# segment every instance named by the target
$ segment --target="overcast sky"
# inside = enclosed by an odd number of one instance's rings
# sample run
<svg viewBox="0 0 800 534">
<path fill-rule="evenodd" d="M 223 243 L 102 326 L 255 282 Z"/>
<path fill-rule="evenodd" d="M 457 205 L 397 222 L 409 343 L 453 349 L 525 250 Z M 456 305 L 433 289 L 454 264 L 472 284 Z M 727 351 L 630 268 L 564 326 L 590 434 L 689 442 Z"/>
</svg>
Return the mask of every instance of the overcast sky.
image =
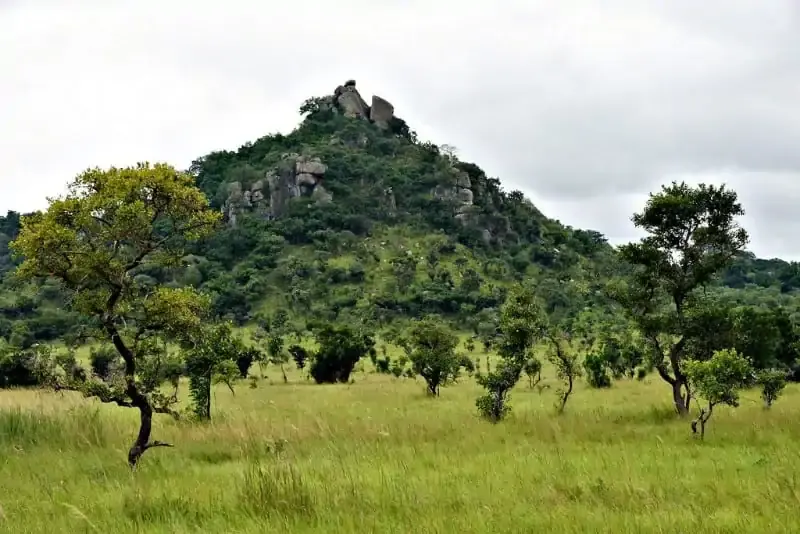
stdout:
<svg viewBox="0 0 800 534">
<path fill-rule="evenodd" d="M 455 146 L 461 159 L 475 162 L 510 189 L 522 189 L 546 214 L 574 227 L 598 229 L 616 243 L 636 237 L 629 218 L 655 187 L 673 179 L 727 183 L 738 191 L 748 213 L 744 223 L 753 236 L 751 249 L 759 255 L 800 260 L 800 3 L 795 0 L 518 0 L 475 1 L 467 0 L 291 0 L 0 0 L 0 211 L 40 209 L 79 171 L 91 166 L 129 165 L 141 160 L 166 161 L 185 169 L 194 158 L 219 149 L 234 149 L 265 134 L 290 130 L 299 122 L 298 107 L 307 97 L 327 94 L 350 77 L 367 100 L 374 93 L 388 99 L 422 139 Z"/>
</svg>

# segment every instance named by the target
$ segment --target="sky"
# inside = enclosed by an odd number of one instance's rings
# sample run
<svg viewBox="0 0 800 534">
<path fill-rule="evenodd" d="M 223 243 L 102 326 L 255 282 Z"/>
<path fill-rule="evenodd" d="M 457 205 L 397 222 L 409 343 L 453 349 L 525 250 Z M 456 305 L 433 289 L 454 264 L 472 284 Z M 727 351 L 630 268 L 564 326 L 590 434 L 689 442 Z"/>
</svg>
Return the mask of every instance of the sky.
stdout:
<svg viewBox="0 0 800 534">
<path fill-rule="evenodd" d="M 461 159 L 476 163 L 510 190 L 521 189 L 544 213 L 574 227 L 600 230 L 615 244 L 639 237 L 629 218 L 660 185 L 674 180 L 726 184 L 737 191 L 747 213 L 742 223 L 752 235 L 750 249 L 760 256 L 800 260 L 800 104 L 800 3 L 795 0 L 495 0 L 335 0 L 225 0 L 0 0 L 0 213 L 46 208 L 46 198 L 63 192 L 65 184 L 85 168 L 163 161 L 182 169 L 211 150 L 235 149 L 268 133 L 291 131 L 300 120 L 298 109 L 306 97 L 327 95 L 347 79 L 355 79 L 362 96 L 380 95 L 394 104 L 396 112 L 425 140 L 453 146 Z"/>
</svg>

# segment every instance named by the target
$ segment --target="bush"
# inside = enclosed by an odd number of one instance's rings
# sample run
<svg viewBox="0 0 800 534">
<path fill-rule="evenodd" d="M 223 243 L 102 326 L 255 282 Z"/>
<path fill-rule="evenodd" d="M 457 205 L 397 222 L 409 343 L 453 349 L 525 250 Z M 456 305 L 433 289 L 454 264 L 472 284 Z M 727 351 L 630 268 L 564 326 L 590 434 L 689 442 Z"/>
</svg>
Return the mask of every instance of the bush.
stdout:
<svg viewBox="0 0 800 534">
<path fill-rule="evenodd" d="M 262 359 L 261 352 L 256 349 L 249 348 L 239 353 L 236 359 L 236 365 L 239 371 L 241 378 L 248 378 L 250 368 L 254 361 L 258 361 Z"/>
<path fill-rule="evenodd" d="M 309 355 L 308 351 L 304 348 L 298 345 L 293 345 L 288 348 L 289 355 L 290 354 L 296 365 L 297 369 L 302 370 L 305 368 Z"/>
<path fill-rule="evenodd" d="M 761 395 L 766 407 L 769 408 L 782 393 L 786 385 L 787 374 L 785 371 L 774 369 L 767 369 L 757 372 L 756 377 L 757 384 L 760 385 L 762 390 Z"/>
<path fill-rule="evenodd" d="M 29 350 L 21 350 L 16 348 L 6 347 L 0 347 L 0 388 L 17 387 L 25 387 L 38 385 L 39 381 L 34 371 L 35 357 L 34 351 Z"/>
<path fill-rule="evenodd" d="M 583 365 L 586 371 L 587 383 L 594 388 L 607 388 L 611 386 L 611 379 L 609 375 L 607 362 L 602 354 L 590 353 L 585 356 Z"/>
<path fill-rule="evenodd" d="M 363 357 L 374 351 L 374 339 L 370 336 L 356 331 L 348 326 L 338 326 L 326 325 L 319 329 L 315 334 L 319 346 L 310 369 L 311 376 L 318 383 L 347 383 L 357 362 Z"/>
<path fill-rule="evenodd" d="M 119 362 L 120 358 L 119 354 L 113 346 L 109 345 L 105 345 L 98 348 L 90 348 L 90 366 L 93 374 L 98 377 L 104 380 L 108 379 L 114 370 L 114 364 Z"/>
<path fill-rule="evenodd" d="M 461 357 L 455 353 L 455 349 L 458 344 L 458 337 L 438 320 L 434 319 L 426 319 L 415 324 L 411 331 L 409 353 L 413 370 L 424 379 L 431 395 L 438 396 L 440 387 L 456 379 L 463 361 Z"/>
</svg>

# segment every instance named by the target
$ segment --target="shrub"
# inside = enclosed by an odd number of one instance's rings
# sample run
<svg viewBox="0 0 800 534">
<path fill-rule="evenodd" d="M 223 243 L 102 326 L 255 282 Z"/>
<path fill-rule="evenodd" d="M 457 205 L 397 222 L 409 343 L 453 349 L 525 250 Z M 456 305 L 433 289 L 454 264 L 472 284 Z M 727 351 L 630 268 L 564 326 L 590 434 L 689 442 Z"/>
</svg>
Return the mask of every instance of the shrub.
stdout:
<svg viewBox="0 0 800 534">
<path fill-rule="evenodd" d="M 90 350 L 90 366 L 93 374 L 101 379 L 106 380 L 110 377 L 114 370 L 115 364 L 119 363 L 120 357 L 116 349 L 110 345 L 104 345 L 97 348 L 92 347 Z"/>
<path fill-rule="evenodd" d="M 374 341 L 372 337 L 357 331 L 346 325 L 340 326 L 326 325 L 316 331 L 315 335 L 319 346 L 310 369 L 311 376 L 318 383 L 347 383 L 357 362 L 363 357 L 374 351 Z"/>
<path fill-rule="evenodd" d="M 455 349 L 458 344 L 458 337 L 438 320 L 434 319 L 426 319 L 416 323 L 411 331 L 409 356 L 412 363 L 413 371 L 424 379 L 431 395 L 438 396 L 440 387 L 457 378 L 460 367 L 463 363 L 462 358 L 456 354 Z"/>
<path fill-rule="evenodd" d="M 769 408 L 782 393 L 786 385 L 787 374 L 785 371 L 776 369 L 767 369 L 759 371 L 756 375 L 756 383 L 762 387 L 761 396 L 765 403 L 765 407 Z"/>
<path fill-rule="evenodd" d="M 18 349 L 14 347 L 4 347 L 0 346 L 0 388 L 17 387 L 25 387 L 38 385 L 39 381 L 35 372 L 35 355 L 34 351 L 29 349 L 25 350 Z"/>
<path fill-rule="evenodd" d="M 594 353 L 590 353 L 585 356 L 583 364 L 586 374 L 587 383 L 594 388 L 607 388 L 611 386 L 611 379 L 608 372 L 608 365 L 606 360 L 602 354 Z"/>
</svg>

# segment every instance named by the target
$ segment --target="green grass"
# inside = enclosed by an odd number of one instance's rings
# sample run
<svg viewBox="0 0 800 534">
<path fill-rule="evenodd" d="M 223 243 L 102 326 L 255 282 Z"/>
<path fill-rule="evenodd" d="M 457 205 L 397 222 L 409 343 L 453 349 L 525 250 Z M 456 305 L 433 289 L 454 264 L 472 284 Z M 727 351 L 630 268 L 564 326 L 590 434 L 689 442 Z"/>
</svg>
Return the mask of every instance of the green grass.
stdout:
<svg viewBox="0 0 800 534">
<path fill-rule="evenodd" d="M 436 399 L 425 398 L 422 382 L 359 372 L 351 385 L 316 386 L 294 372 L 287 386 L 272 369 L 255 390 L 242 381 L 234 397 L 224 386 L 216 389 L 210 425 L 157 418 L 154 438 L 172 441 L 176 448 L 149 450 L 136 474 L 128 470 L 124 456 L 137 427 L 133 410 L 103 406 L 70 395 L 21 390 L 0 392 L 0 532 L 20 533 L 95 532 L 133 533 L 246 532 L 392 533 L 653 532 L 800 532 L 800 459 L 799 390 L 792 386 L 769 412 L 762 409 L 755 391 L 745 395 L 741 409 L 715 411 L 704 443 L 693 439 L 686 421 L 676 420 L 670 411 L 668 388 L 655 377 L 644 382 L 624 381 L 603 392 L 579 387 L 562 417 L 554 415 L 555 386 L 540 393 L 521 383 L 512 395 L 513 412 L 507 421 L 494 426 L 477 417 L 474 402 L 480 390 L 467 376 Z"/>
</svg>

